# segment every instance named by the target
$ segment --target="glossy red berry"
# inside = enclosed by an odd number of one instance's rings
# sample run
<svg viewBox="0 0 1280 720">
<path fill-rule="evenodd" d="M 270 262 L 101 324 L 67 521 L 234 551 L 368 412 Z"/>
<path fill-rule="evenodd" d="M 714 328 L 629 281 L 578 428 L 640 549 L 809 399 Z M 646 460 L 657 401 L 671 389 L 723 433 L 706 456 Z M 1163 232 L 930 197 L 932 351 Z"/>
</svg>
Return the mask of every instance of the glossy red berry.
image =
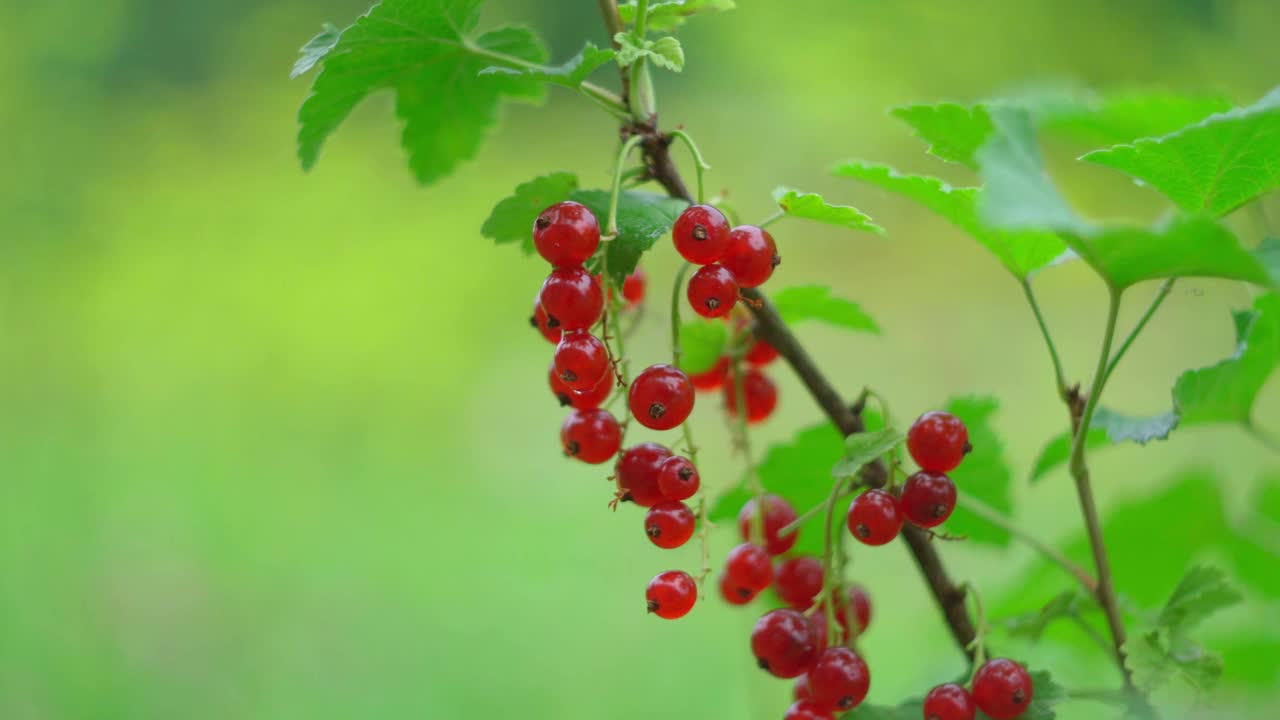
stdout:
<svg viewBox="0 0 1280 720">
<path fill-rule="evenodd" d="M 595 388 L 610 372 L 608 353 L 603 342 L 585 331 L 571 331 L 564 334 L 554 353 L 554 365 L 561 381 L 572 390 L 589 390 Z"/>
<path fill-rule="evenodd" d="M 768 364 L 775 360 L 779 354 L 777 350 L 771 345 L 762 339 L 757 339 L 745 355 L 745 360 L 750 364 L 756 366 L 763 366 Z"/>
<path fill-rule="evenodd" d="M 615 418 L 608 411 L 601 409 L 575 410 L 564 421 L 561 428 L 561 439 L 565 454 L 586 463 L 593 464 L 605 463 L 619 451 L 621 440 L 621 431 Z"/>
<path fill-rule="evenodd" d="M 672 549 L 682 546 L 693 536 L 696 525 L 696 517 L 689 507 L 682 502 L 666 500 L 651 507 L 645 516 L 645 531 L 651 542 L 658 547 L 665 549 Z"/>
<path fill-rule="evenodd" d="M 679 501 L 688 499 L 696 493 L 700 486 L 700 477 L 696 468 L 689 459 L 681 456 L 672 456 L 663 462 L 660 468 L 658 481 L 659 485 L 659 490 L 666 499 Z"/>
<path fill-rule="evenodd" d="M 780 609 L 768 612 L 757 621 L 751 634 L 751 646 L 759 667 L 779 678 L 793 678 L 807 672 L 817 658 L 818 652 L 810 623 L 801 613 L 792 610 Z"/>
<path fill-rule="evenodd" d="M 784 715 L 784 720 L 833 720 L 834 716 L 829 710 L 809 700 L 798 700 L 788 707 Z"/>
<path fill-rule="evenodd" d="M 688 573 L 681 571 L 666 571 L 654 577 L 649 583 L 646 590 L 647 611 L 665 619 L 676 619 L 684 616 L 691 610 L 695 603 L 697 595 L 697 588 L 694 580 Z"/>
<path fill-rule="evenodd" d="M 769 233 L 756 226 L 745 225 L 733 228 L 730 234 L 729 242 L 721 263 L 731 272 L 741 288 L 754 288 L 767 281 L 781 260 L 777 253 L 776 246 L 772 237 Z"/>
<path fill-rule="evenodd" d="M 812 701 L 821 706 L 832 707 L 841 712 L 850 710 L 858 706 L 865 698 L 870 686 L 870 675 L 866 664 L 854 651 L 846 647 L 831 647 L 820 656 L 808 673 L 809 685 Z"/>
<path fill-rule="evenodd" d="M 1009 659 L 997 658 L 986 662 L 975 674 L 972 685 L 974 702 L 980 710 L 994 720 L 1011 720 L 1023 714 L 1033 699 L 1034 690 L 1031 677 L 1023 666 Z"/>
<path fill-rule="evenodd" d="M 706 205 L 692 205 L 683 211 L 673 225 L 672 236 L 677 251 L 689 262 L 701 265 L 705 265 L 716 262 L 724 254 L 729 242 L 730 227 L 725 217 L 717 208 Z"/>
<path fill-rule="evenodd" d="M 923 705 L 924 720 L 974 720 L 976 713 L 976 708 L 972 697 L 966 689 L 956 683 L 948 683 L 934 687 L 926 696 Z"/>
<path fill-rule="evenodd" d="M 600 230 L 597 220 L 587 207 L 572 201 L 564 201 L 546 208 L 533 223 L 533 242 L 538 253 L 554 267 L 573 267 L 581 265 L 594 254 L 600 242 Z"/>
<path fill-rule="evenodd" d="M 828 649 L 828 625 L 824 610 L 819 609 L 808 617 L 811 628 L 811 633 L 814 639 L 818 657 Z"/>
<path fill-rule="evenodd" d="M 642 269 L 637 268 L 634 272 L 626 277 L 623 283 L 622 290 L 622 296 L 628 305 L 637 305 L 643 300 L 646 286 L 646 276 Z"/>
<path fill-rule="evenodd" d="M 798 556 L 786 560 L 779 564 L 775 571 L 774 580 L 775 590 L 782 600 L 795 609 L 803 611 L 809 608 L 822 588 L 824 575 L 822 563 L 818 558 L 809 556 Z"/>
<path fill-rule="evenodd" d="M 673 454 L 665 447 L 655 443 L 643 443 L 627 449 L 621 455 L 615 469 L 619 491 L 624 499 L 633 502 L 640 507 L 650 507 L 663 500 L 658 481 L 661 464 Z"/>
<path fill-rule="evenodd" d="M 869 596 L 862 586 L 853 583 L 847 590 L 847 601 L 838 606 L 837 618 L 844 629 L 848 637 L 857 638 L 867 629 L 871 620 L 871 604 Z"/>
<path fill-rule="evenodd" d="M 607 399 L 613 388 L 613 377 L 608 372 L 595 387 L 585 391 L 575 391 L 568 387 L 560 378 L 553 363 L 549 366 L 548 381 L 552 392 L 562 407 L 572 407 L 579 410 L 588 410 L 597 408 Z"/>
<path fill-rule="evenodd" d="M 688 375 L 696 390 L 708 391 L 720 388 L 729 373 L 730 360 L 727 356 L 723 356 L 709 369 L 700 373 L 693 373 Z"/>
<path fill-rule="evenodd" d="M 913 424 L 909 430 L 907 438 L 907 447 L 912 457 L 922 470 L 935 473 L 945 473 L 957 467 L 972 448 L 969 443 L 967 429 L 960 419 L 946 412 L 933 411 L 921 415 Z"/>
<path fill-rule="evenodd" d="M 718 583 L 721 594 L 724 600 L 732 605 L 744 605 L 750 603 L 758 593 L 736 583 L 727 574 L 723 573 L 719 577 Z"/>
<path fill-rule="evenodd" d="M 725 563 L 725 574 L 736 584 L 756 592 L 766 589 L 772 582 L 774 573 L 771 558 L 763 548 L 749 543 L 743 543 L 732 549 L 727 556 Z"/>
<path fill-rule="evenodd" d="M 798 538 L 795 531 L 782 536 L 778 535 L 782 529 L 797 519 L 797 513 L 787 501 L 775 495 L 765 495 L 764 499 L 764 547 L 770 555 L 780 555 L 790 550 L 795 544 Z M 754 498 L 743 505 L 738 516 L 738 525 L 742 539 L 748 542 L 753 542 L 756 508 L 756 502 Z"/>
<path fill-rule="evenodd" d="M 633 415 L 640 424 L 650 429 L 667 430 L 678 426 L 688 418 L 694 406 L 695 392 L 692 383 L 684 372 L 670 365 L 660 364 L 651 366 L 634 379 L 629 390 L 629 406 Z"/>
<path fill-rule="evenodd" d="M 535 297 L 533 313 L 529 319 L 530 325 L 539 331 L 542 336 L 549 342 L 556 345 L 561 339 L 562 331 L 559 327 L 552 327 L 548 325 L 549 320 L 545 312 L 539 303 L 537 297 Z"/>
<path fill-rule="evenodd" d="M 797 677 L 793 687 L 793 700 L 798 701 L 811 699 L 811 695 L 808 683 L 808 677 L 807 674 Z"/>
<path fill-rule="evenodd" d="M 777 389 L 775 384 L 757 368 L 751 367 L 746 369 L 743 379 L 743 391 L 747 412 L 748 423 L 758 423 L 768 418 L 777 406 Z M 737 395 L 735 383 L 731 381 L 725 384 L 723 392 L 727 411 L 731 416 L 737 416 Z"/>
<path fill-rule="evenodd" d="M 734 277 L 729 271 L 719 264 L 712 264 L 701 268 L 689 279 L 687 287 L 687 298 L 694 311 L 703 317 L 714 318 L 725 316 L 732 310 L 738 299 L 739 287 Z"/>
<path fill-rule="evenodd" d="M 580 267 L 554 269 L 544 282 L 539 294 L 539 303 L 547 317 L 547 327 L 564 331 L 589 329 L 601 316 L 604 304 L 604 296 L 600 285 L 592 275 Z"/>
<path fill-rule="evenodd" d="M 896 538 L 904 521 L 897 499 L 887 492 L 877 489 L 872 489 L 860 494 L 852 502 L 847 513 L 847 526 L 854 537 L 864 544 L 875 546 L 886 544 Z"/>
<path fill-rule="evenodd" d="M 949 477 L 944 474 L 919 471 L 910 476 L 904 485 L 899 505 L 905 518 L 921 528 L 932 528 L 944 522 L 951 515 L 956 503 L 956 489 Z"/>
</svg>

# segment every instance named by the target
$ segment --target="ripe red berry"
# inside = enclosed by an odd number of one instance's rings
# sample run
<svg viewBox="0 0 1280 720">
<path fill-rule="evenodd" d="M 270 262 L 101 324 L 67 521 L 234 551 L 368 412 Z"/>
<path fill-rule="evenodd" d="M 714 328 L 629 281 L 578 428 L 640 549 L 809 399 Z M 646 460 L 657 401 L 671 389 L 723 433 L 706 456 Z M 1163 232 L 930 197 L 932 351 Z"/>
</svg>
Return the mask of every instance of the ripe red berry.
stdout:
<svg viewBox="0 0 1280 720">
<path fill-rule="evenodd" d="M 773 569 L 770 557 L 764 549 L 754 544 L 744 543 L 733 548 L 726 557 L 725 566 L 725 574 L 736 584 L 756 592 L 763 590 L 771 584 L 773 579 Z"/>
<path fill-rule="evenodd" d="M 600 230 L 597 220 L 587 207 L 572 201 L 564 201 L 550 206 L 543 211 L 533 223 L 533 242 L 538 253 L 554 267 L 573 267 L 581 265 L 594 254 L 600 242 Z"/>
<path fill-rule="evenodd" d="M 659 503 L 650 508 L 645 517 L 645 531 L 651 542 L 659 548 L 672 549 L 682 546 L 693 536 L 696 525 L 696 517 L 687 505 L 681 502 L 667 500 Z"/>
<path fill-rule="evenodd" d="M 787 679 L 796 677 L 808 671 L 816 659 L 818 654 L 810 623 L 801 613 L 791 610 L 779 609 L 768 612 L 757 621 L 751 634 L 751 646 L 759 667 L 777 677 Z"/>
<path fill-rule="evenodd" d="M 987 662 L 975 674 L 972 685 L 973 689 L 972 697 L 978 708 L 994 720 L 1011 720 L 1024 712 L 1032 701 L 1034 690 L 1031 678 L 1023 666 L 1009 659 L 997 658 Z"/>
<path fill-rule="evenodd" d="M 548 381 L 553 394 L 557 399 L 562 407 L 572 407 L 579 410 L 588 410 L 597 408 L 607 399 L 614 386 L 612 376 L 608 373 L 599 381 L 595 387 L 585 391 L 575 391 L 568 387 L 560 378 L 553 361 L 548 370 Z"/>
<path fill-rule="evenodd" d="M 687 614 L 695 604 L 697 593 L 696 583 L 688 573 L 681 571 L 666 571 L 654 577 L 649 583 L 646 590 L 647 611 L 665 619 L 677 619 Z"/>
<path fill-rule="evenodd" d="M 923 705 L 923 712 L 925 720 L 974 720 L 976 713 L 975 705 L 972 697 L 966 689 L 955 683 L 948 683 L 934 687 L 926 696 Z"/>
<path fill-rule="evenodd" d="M 690 498 L 698 491 L 700 484 L 700 477 L 697 470 L 689 459 L 681 456 L 672 456 L 663 462 L 660 468 L 658 481 L 659 490 L 666 499 L 680 501 Z"/>
<path fill-rule="evenodd" d="M 922 415 L 912 424 L 907 437 L 907 447 L 912 457 L 922 470 L 935 473 L 945 473 L 957 467 L 972 447 L 969 443 L 967 429 L 960 419 L 946 412 L 932 411 Z"/>
<path fill-rule="evenodd" d="M 932 528 L 944 522 L 951 515 L 956 503 L 956 489 L 949 477 L 944 474 L 919 471 L 910 476 L 904 485 L 899 505 L 905 518 L 921 528 Z"/>
<path fill-rule="evenodd" d="M 773 238 L 769 233 L 756 226 L 744 225 L 731 229 L 728 246 L 721 263 L 731 272 L 741 288 L 754 288 L 767 281 L 780 261 Z"/>
<path fill-rule="evenodd" d="M 739 287 L 733 275 L 720 264 L 712 264 L 701 268 L 689 279 L 687 287 L 687 298 L 694 311 L 703 317 L 714 318 L 725 316 L 732 310 L 738 299 Z"/>
<path fill-rule="evenodd" d="M 564 331 L 589 329 L 601 316 L 604 304 L 604 296 L 600 285 L 592 275 L 580 267 L 554 269 L 544 281 L 539 294 L 539 303 L 547 317 L 547 327 Z"/>
<path fill-rule="evenodd" d="M 598 464 L 606 462 L 618 452 L 621 441 L 621 431 L 615 419 L 608 411 L 601 409 L 575 410 L 566 418 L 561 427 L 561 439 L 565 454 L 589 464 Z"/>
<path fill-rule="evenodd" d="M 730 360 L 727 356 L 722 356 L 711 368 L 703 372 L 690 374 L 690 379 L 696 390 L 708 391 L 718 389 L 723 383 L 728 375 Z"/>
<path fill-rule="evenodd" d="M 735 582 L 726 574 L 722 573 L 719 577 L 718 583 L 721 594 L 725 601 L 733 605 L 744 605 L 750 603 L 758 593 L 746 587 L 740 585 Z"/>
<path fill-rule="evenodd" d="M 650 429 L 665 430 L 677 427 L 687 419 L 694 406 L 695 394 L 692 383 L 684 372 L 670 365 L 661 364 L 651 366 L 638 375 L 631 385 L 629 393 L 629 406 L 633 415 L 640 424 Z"/>
<path fill-rule="evenodd" d="M 555 351 L 554 362 L 557 373 L 566 386 L 573 390 L 585 391 L 595 388 L 609 373 L 610 364 L 607 351 L 603 342 L 585 331 L 571 331 L 564 334 Z"/>
<path fill-rule="evenodd" d="M 871 489 L 857 496 L 850 505 L 847 516 L 847 526 L 854 537 L 864 544 L 875 546 L 886 544 L 896 538 L 902 527 L 903 519 L 897 499 L 887 492 L 877 489 Z"/>
<path fill-rule="evenodd" d="M 865 698 L 870 686 L 870 675 L 865 662 L 853 651 L 846 647 L 833 647 L 826 650 L 818 659 L 808 673 L 809 685 L 812 701 L 821 706 L 832 707 L 841 712 L 850 710 L 858 706 Z"/>
<path fill-rule="evenodd" d="M 784 720 L 833 720 L 834 716 L 829 710 L 809 700 L 799 700 L 789 706 L 784 715 Z"/>
<path fill-rule="evenodd" d="M 768 418 L 777 406 L 777 389 L 774 383 L 758 369 L 752 367 L 746 369 L 743 379 L 743 391 L 747 412 L 748 423 L 758 423 Z M 723 392 L 727 411 L 731 416 L 737 416 L 737 395 L 735 383 L 731 381 L 725 384 Z"/>
<path fill-rule="evenodd" d="M 871 604 L 869 596 L 862 586 L 855 584 L 848 587 L 847 593 L 848 597 L 846 602 L 839 605 L 837 617 L 847 636 L 853 638 L 859 637 L 868 628 L 871 618 Z M 856 627 L 852 625 L 856 622 Z"/>
<path fill-rule="evenodd" d="M 797 513 L 787 501 L 775 495 L 767 495 L 763 497 L 765 509 L 764 514 L 764 547 L 770 555 L 780 555 L 790 550 L 795 544 L 798 538 L 796 530 L 780 537 L 778 532 L 798 518 Z M 738 524 L 741 536 L 744 541 L 753 542 L 756 508 L 756 502 L 754 498 L 743 505 L 738 516 Z"/>
<path fill-rule="evenodd" d="M 552 344 L 556 344 L 560 341 L 562 332 L 560 327 L 552 327 L 548 325 L 549 320 L 545 312 L 539 303 L 538 298 L 535 298 L 533 313 L 529 319 L 530 325 L 539 331 L 542 336 Z"/>
<path fill-rule="evenodd" d="M 781 599 L 795 609 L 803 611 L 809 608 L 822 588 L 824 575 L 822 563 L 818 558 L 809 556 L 799 556 L 785 560 L 776 567 L 774 585 L 777 593 Z"/>
<path fill-rule="evenodd" d="M 819 609 L 812 614 L 808 618 L 811 627 L 811 631 L 817 650 L 817 656 L 819 657 L 828 649 L 828 624 L 826 619 L 825 610 Z"/>
<path fill-rule="evenodd" d="M 811 699 L 811 693 L 809 687 L 807 673 L 796 678 L 793 688 L 793 699 L 798 701 Z"/>
<path fill-rule="evenodd" d="M 778 357 L 779 353 L 775 348 L 762 339 L 757 339 L 745 355 L 745 360 L 750 364 L 754 366 L 763 366 L 769 364 Z"/>
<path fill-rule="evenodd" d="M 654 443 L 642 443 L 628 449 L 621 454 L 615 469 L 618 487 L 623 497 L 641 507 L 650 507 L 662 501 L 663 497 L 659 489 L 658 480 L 661 465 L 672 453 L 664 446 Z"/>
<path fill-rule="evenodd" d="M 622 296 L 628 305 L 637 305 L 643 300 L 646 286 L 646 275 L 638 266 L 635 271 L 626 277 L 623 283 L 622 290 Z"/>
<path fill-rule="evenodd" d="M 706 205 L 692 205 L 683 211 L 673 225 L 672 236 L 677 251 L 689 262 L 701 265 L 705 265 L 716 262 L 724 253 L 729 242 L 730 227 L 725 217 L 717 208 Z"/>
</svg>

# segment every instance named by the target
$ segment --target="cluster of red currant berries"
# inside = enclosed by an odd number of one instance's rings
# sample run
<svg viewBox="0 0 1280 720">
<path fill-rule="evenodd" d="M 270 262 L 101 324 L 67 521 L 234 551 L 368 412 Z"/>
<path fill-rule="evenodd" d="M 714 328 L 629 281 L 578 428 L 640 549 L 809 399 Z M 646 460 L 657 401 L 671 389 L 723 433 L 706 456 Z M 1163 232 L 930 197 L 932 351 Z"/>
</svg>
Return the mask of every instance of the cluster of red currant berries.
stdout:
<svg viewBox="0 0 1280 720">
<path fill-rule="evenodd" d="M 1013 720 L 1024 713 L 1032 701 L 1034 689 L 1030 675 L 1021 664 L 1005 658 L 996 658 L 986 662 L 977 670 L 972 680 L 972 692 L 957 683 L 947 683 L 933 688 L 924 699 L 923 712 L 925 720 L 974 720 L 977 708 L 994 720 Z"/>
<path fill-rule="evenodd" d="M 731 228 L 725 216 L 715 207 L 699 204 L 688 207 L 674 223 L 672 234 L 676 250 L 691 263 L 703 266 L 689 280 L 687 294 L 690 304 L 698 314 L 710 318 L 725 317 L 737 303 L 740 289 L 754 288 L 766 282 L 780 261 L 772 235 L 758 226 L 744 225 Z"/>
</svg>

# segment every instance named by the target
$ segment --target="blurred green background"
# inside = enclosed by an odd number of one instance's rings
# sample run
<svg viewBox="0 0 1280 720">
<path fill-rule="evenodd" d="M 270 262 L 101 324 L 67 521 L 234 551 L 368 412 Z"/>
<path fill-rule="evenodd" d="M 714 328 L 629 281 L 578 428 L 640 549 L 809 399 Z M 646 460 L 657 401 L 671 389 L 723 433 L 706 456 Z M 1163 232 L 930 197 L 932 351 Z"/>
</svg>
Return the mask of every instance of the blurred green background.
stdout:
<svg viewBox="0 0 1280 720">
<path fill-rule="evenodd" d="M 480 238 L 478 228 L 493 203 L 532 175 L 561 168 L 603 187 L 617 131 L 589 103 L 556 90 L 548 107 L 513 106 L 480 157 L 438 187 L 416 187 L 404 165 L 388 94 L 357 109 L 307 176 L 293 157 L 294 114 L 309 84 L 286 79 L 296 49 L 328 19 L 345 25 L 368 7 L 366 0 L 77 1 L 0 4 L 0 522 L 0 718 L 525 718 L 780 717 L 790 689 L 754 669 L 745 638 L 757 613 L 709 601 L 680 623 L 661 622 L 640 610 L 643 585 L 658 570 L 697 565 L 695 546 L 664 554 L 644 541 L 634 507 L 610 514 L 603 470 L 564 461 L 556 437 L 561 414 L 544 385 L 550 348 L 524 324 L 544 266 Z M 858 205 L 891 231 L 886 239 L 786 221 L 775 232 L 787 260 L 770 285 L 828 282 L 862 304 L 886 329 L 880 338 L 804 327 L 819 364 L 851 394 L 870 383 L 909 416 L 963 393 L 994 393 L 1016 485 L 1017 519 L 1049 538 L 1069 538 L 1080 526 L 1069 481 L 1061 471 L 1032 489 L 1024 478 L 1043 441 L 1063 428 L 1047 358 L 1018 288 L 976 244 L 912 205 L 825 174 L 832 161 L 854 155 L 970 181 L 934 160 L 883 110 L 905 102 L 977 98 L 1038 82 L 1219 92 L 1247 104 L 1275 85 L 1280 6 L 1272 0 L 1110 0 L 940 3 L 927 0 L 742 0 L 740 10 L 686 26 L 687 72 L 657 78 L 663 117 L 695 133 L 715 170 L 708 176 L 750 219 L 767 215 L 773 185 L 787 183 Z M 875 667 L 871 700 L 890 704 L 960 673 L 962 667 L 904 549 L 855 551 L 853 572 L 870 589 L 877 612 L 863 648 Z M 1099 452 L 1094 473 L 1104 509 L 1158 492 L 1189 471 L 1220 493 L 1228 527 L 1245 523 L 1256 483 L 1280 467 L 1280 457 L 1236 430 L 1182 431 L 1165 443 Z M 1108 405 L 1136 414 L 1165 411 L 1177 372 L 1226 357 L 1233 345 L 1229 311 L 1251 302 L 1240 283 L 1182 282 L 1108 388 Z M 1247 605 L 1208 625 L 1209 644 L 1226 654 L 1225 715 L 1239 718 L 1280 699 L 1280 595 L 1254 582 Z M 1216 543 L 1202 498 L 1175 502 L 1178 523 L 1124 536 L 1119 589 L 1140 606 L 1157 606 L 1192 557 L 1238 560 Z M 1089 373 L 1105 310 L 1101 285 L 1078 263 L 1044 272 L 1037 283 L 1073 378 Z M 1025 575 L 1036 559 L 1020 546 L 1003 553 L 953 542 L 943 549 L 954 575 L 980 584 L 1000 608 L 1030 610 L 1068 584 L 1056 575 Z M 1097 216 L 1156 217 L 1163 203 L 1111 171 L 1064 162 L 1086 147 L 1058 147 L 1066 192 Z M 560 60 L 587 38 L 604 43 L 593 3 L 493 1 L 485 21 L 516 19 L 540 28 Z M 1001 648 L 1046 666 L 1077 688 L 1115 684 L 1114 672 L 1067 630 L 1061 643 Z M 694 423 L 704 449 L 704 483 L 725 487 L 739 476 L 713 397 L 702 397 Z M 793 376 L 779 364 L 780 413 L 756 434 L 759 448 L 819 417 Z M 665 318 L 658 302 L 632 346 L 636 364 L 665 357 Z M 654 298 L 668 294 L 674 254 L 665 245 L 646 262 Z M 1280 432 L 1280 382 L 1271 379 L 1257 411 L 1262 424 Z M 1247 215 L 1231 220 L 1251 243 L 1261 228 Z M 1066 705 L 1062 717 L 1097 717 L 1104 708 Z M 1121 322 L 1133 322 L 1149 289 L 1138 289 Z M 717 559 L 735 540 L 725 529 L 712 538 Z M 1280 563 L 1266 555 L 1254 572 L 1275 579 Z"/>
</svg>

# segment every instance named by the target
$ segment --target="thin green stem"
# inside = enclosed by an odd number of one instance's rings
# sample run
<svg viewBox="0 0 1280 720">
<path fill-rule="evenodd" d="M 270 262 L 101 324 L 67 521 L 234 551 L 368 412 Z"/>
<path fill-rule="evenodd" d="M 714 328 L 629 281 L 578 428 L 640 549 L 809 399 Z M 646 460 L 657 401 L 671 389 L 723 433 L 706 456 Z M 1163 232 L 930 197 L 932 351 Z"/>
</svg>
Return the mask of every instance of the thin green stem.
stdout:
<svg viewBox="0 0 1280 720">
<path fill-rule="evenodd" d="M 1105 370 L 1104 381 L 1109 378 L 1122 358 L 1170 293 L 1177 278 L 1167 278 L 1160 286 L 1155 296 L 1147 309 L 1110 360 Z"/>
<path fill-rule="evenodd" d="M 680 139 L 687 145 L 694 159 L 697 185 L 697 194 L 696 199 L 699 204 L 704 203 L 704 170 L 710 169 L 710 165 L 706 163 L 698 147 L 691 137 L 687 133 L 682 130 L 677 129 L 670 132 L 670 136 Z"/>
<path fill-rule="evenodd" d="M 796 519 L 779 530 L 779 536 L 786 535 L 799 530 L 805 524 L 814 517 L 825 510 L 826 502 L 824 501 L 799 514 Z M 842 488 L 840 498 L 848 497 L 866 486 L 866 482 L 860 479 L 856 479 Z"/>
<path fill-rule="evenodd" d="M 1028 279 L 1024 277 L 1020 282 L 1025 295 L 1030 305 L 1048 349 L 1053 363 L 1058 391 L 1061 397 L 1067 397 L 1068 391 L 1064 370 L 1059 354 L 1032 288 Z"/>
<path fill-rule="evenodd" d="M 1053 547 L 1035 537 L 1024 529 L 1014 524 L 1002 514 L 969 494 L 961 494 L 958 499 L 958 504 L 994 525 L 1005 530 L 1069 573 L 1091 594 L 1097 593 L 1097 582 L 1089 573 Z"/>
<path fill-rule="evenodd" d="M 841 597 L 841 580 L 834 571 L 835 566 L 833 544 L 835 507 L 836 501 L 846 480 L 842 478 L 835 481 L 825 505 L 823 567 L 823 583 L 820 596 L 827 623 L 827 646 L 835 646 L 839 641 L 838 637 L 839 627 L 835 617 L 836 598 Z"/>
<path fill-rule="evenodd" d="M 785 211 L 779 210 L 757 224 L 757 227 L 764 228 L 782 218 L 786 215 Z"/>
<path fill-rule="evenodd" d="M 639 122 L 646 122 L 657 112 L 653 85 L 646 56 L 642 56 L 630 65 L 630 109 L 633 118 Z M 638 44 L 643 44 L 647 33 L 648 12 L 649 0 L 637 0 L 636 18 L 632 34 Z"/>
<path fill-rule="evenodd" d="M 618 94 L 585 80 L 579 87 L 579 92 L 597 103 L 616 117 L 623 119 L 628 117 L 626 104 Z M 466 40 L 463 45 L 470 53 L 510 67 L 538 72 L 551 72 L 553 68 L 517 57 L 485 48 Z"/>
<path fill-rule="evenodd" d="M 976 621 L 974 637 L 968 648 L 974 650 L 972 672 L 969 679 L 971 685 L 974 676 L 986 661 L 987 654 L 986 643 L 986 636 L 989 630 L 986 618 L 985 610 L 980 594 L 975 586 L 970 583 L 964 583 L 961 587 L 966 597 L 972 597 L 976 608 Z"/>
<path fill-rule="evenodd" d="M 673 366 L 679 368 L 682 352 L 682 348 L 680 340 L 680 307 L 681 291 L 684 286 L 684 279 L 691 266 L 689 262 L 683 262 L 677 271 L 672 292 L 671 309 L 671 334 Z"/>
<path fill-rule="evenodd" d="M 615 166 L 614 179 L 612 187 L 607 226 L 604 239 L 611 240 L 615 238 L 618 232 L 617 221 L 617 209 L 626 158 L 632 150 L 643 141 L 643 136 L 636 135 L 629 138 L 624 142 L 618 154 Z M 607 257 L 607 251 L 602 257 Z"/>
</svg>

